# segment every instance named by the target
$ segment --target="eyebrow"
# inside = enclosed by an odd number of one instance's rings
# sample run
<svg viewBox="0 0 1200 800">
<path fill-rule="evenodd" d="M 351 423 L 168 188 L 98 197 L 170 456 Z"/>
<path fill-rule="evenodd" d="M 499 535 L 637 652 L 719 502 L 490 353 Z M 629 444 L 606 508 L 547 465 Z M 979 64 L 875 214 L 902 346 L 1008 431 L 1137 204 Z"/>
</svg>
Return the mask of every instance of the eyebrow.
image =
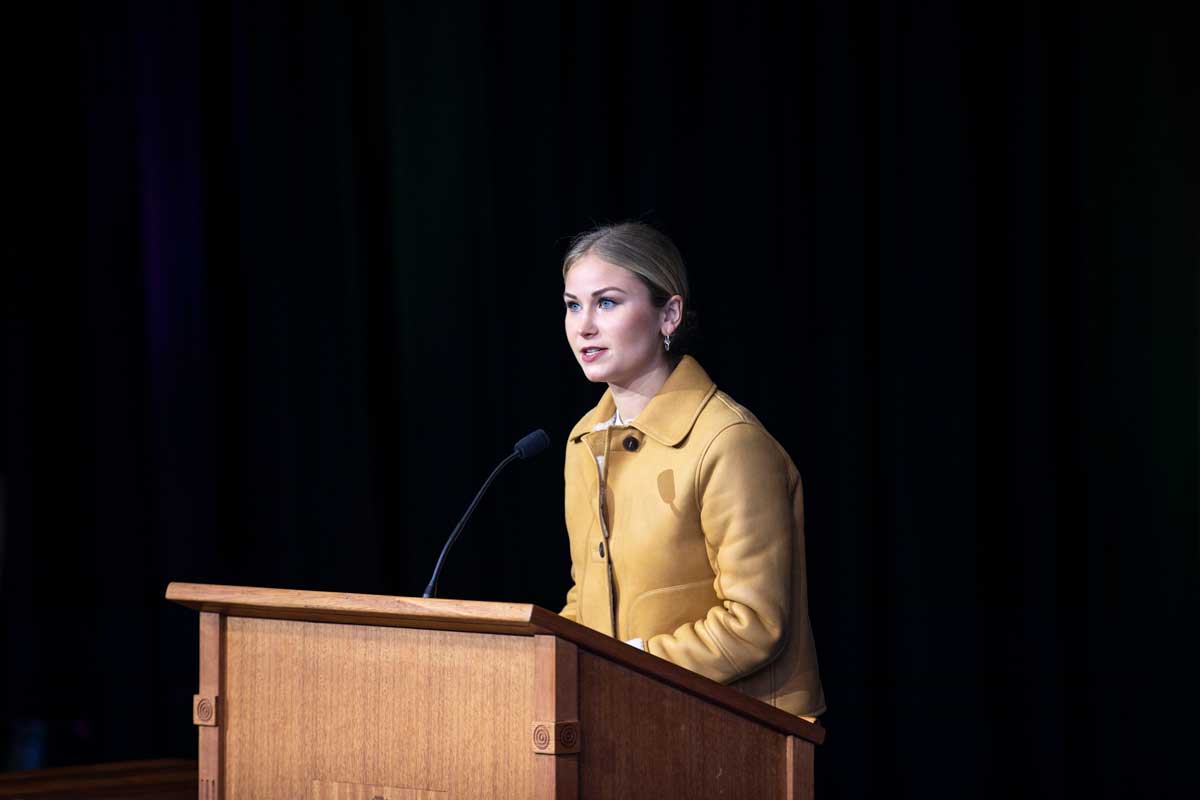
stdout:
<svg viewBox="0 0 1200 800">
<path fill-rule="evenodd" d="M 614 291 L 623 293 L 627 293 L 625 290 L 615 286 L 604 287 L 591 293 L 592 298 L 605 293 Z M 566 298 L 576 299 L 575 295 L 570 293 L 564 292 L 563 296 Z"/>
</svg>

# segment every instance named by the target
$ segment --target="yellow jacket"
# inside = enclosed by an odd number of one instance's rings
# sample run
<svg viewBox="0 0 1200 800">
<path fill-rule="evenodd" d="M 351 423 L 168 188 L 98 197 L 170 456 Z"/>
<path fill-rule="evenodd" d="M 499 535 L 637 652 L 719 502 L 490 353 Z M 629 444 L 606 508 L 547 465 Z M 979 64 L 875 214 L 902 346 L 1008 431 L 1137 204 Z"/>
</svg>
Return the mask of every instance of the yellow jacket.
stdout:
<svg viewBox="0 0 1200 800">
<path fill-rule="evenodd" d="M 614 417 L 615 407 L 610 391 L 575 427 L 567 440 L 565 464 L 565 514 L 570 542 L 573 584 L 561 615 L 621 639 L 642 638 L 648 652 L 798 715 L 814 716 L 826 710 L 808 614 L 804 549 L 802 488 L 798 471 L 787 454 L 750 412 L 719 391 L 695 359 L 684 357 L 656 396 L 630 424 L 594 430 Z"/>
</svg>

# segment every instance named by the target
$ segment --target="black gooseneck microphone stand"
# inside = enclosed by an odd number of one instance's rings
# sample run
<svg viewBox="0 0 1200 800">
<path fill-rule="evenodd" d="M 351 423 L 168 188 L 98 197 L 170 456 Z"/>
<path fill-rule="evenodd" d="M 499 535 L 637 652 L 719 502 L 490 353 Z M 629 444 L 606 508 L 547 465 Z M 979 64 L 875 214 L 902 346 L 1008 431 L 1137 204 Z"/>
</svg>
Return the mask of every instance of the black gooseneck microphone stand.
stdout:
<svg viewBox="0 0 1200 800">
<path fill-rule="evenodd" d="M 436 584 L 448 552 L 458 538 L 482 497 L 496 477 L 508 464 L 517 459 L 529 459 L 541 452 L 549 446 L 549 438 L 543 429 L 537 429 L 519 440 L 510 454 L 496 466 L 477 493 L 451 534 L 443 548 L 436 563 L 432 576 L 422 596 L 426 598 L 436 597 Z"/>
</svg>

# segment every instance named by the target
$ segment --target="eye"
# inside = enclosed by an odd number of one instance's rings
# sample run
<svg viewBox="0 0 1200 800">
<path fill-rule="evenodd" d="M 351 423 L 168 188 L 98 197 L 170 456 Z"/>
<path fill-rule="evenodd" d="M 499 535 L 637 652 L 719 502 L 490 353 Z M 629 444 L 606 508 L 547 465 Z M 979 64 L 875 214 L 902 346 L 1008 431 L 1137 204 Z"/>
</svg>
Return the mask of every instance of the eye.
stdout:
<svg viewBox="0 0 1200 800">
<path fill-rule="evenodd" d="M 617 302 L 611 298 L 604 297 L 599 300 L 597 304 L 599 308 L 604 309 L 610 309 L 614 308 L 617 304 Z"/>
<path fill-rule="evenodd" d="M 580 304 L 575 301 L 565 301 L 564 303 L 565 309 L 569 312 L 577 312 L 580 308 Z"/>
</svg>

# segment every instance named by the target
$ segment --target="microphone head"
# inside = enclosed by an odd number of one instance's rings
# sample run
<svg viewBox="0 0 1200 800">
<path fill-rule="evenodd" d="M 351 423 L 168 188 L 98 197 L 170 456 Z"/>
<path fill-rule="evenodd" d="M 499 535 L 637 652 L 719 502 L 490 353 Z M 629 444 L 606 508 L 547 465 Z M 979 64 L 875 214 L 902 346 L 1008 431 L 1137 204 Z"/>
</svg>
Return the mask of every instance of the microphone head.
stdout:
<svg viewBox="0 0 1200 800">
<path fill-rule="evenodd" d="M 539 454 L 549 446 L 550 440 L 548 436 L 543 429 L 537 429 L 520 439 L 514 447 L 514 451 L 522 459 L 528 459 Z"/>
</svg>

